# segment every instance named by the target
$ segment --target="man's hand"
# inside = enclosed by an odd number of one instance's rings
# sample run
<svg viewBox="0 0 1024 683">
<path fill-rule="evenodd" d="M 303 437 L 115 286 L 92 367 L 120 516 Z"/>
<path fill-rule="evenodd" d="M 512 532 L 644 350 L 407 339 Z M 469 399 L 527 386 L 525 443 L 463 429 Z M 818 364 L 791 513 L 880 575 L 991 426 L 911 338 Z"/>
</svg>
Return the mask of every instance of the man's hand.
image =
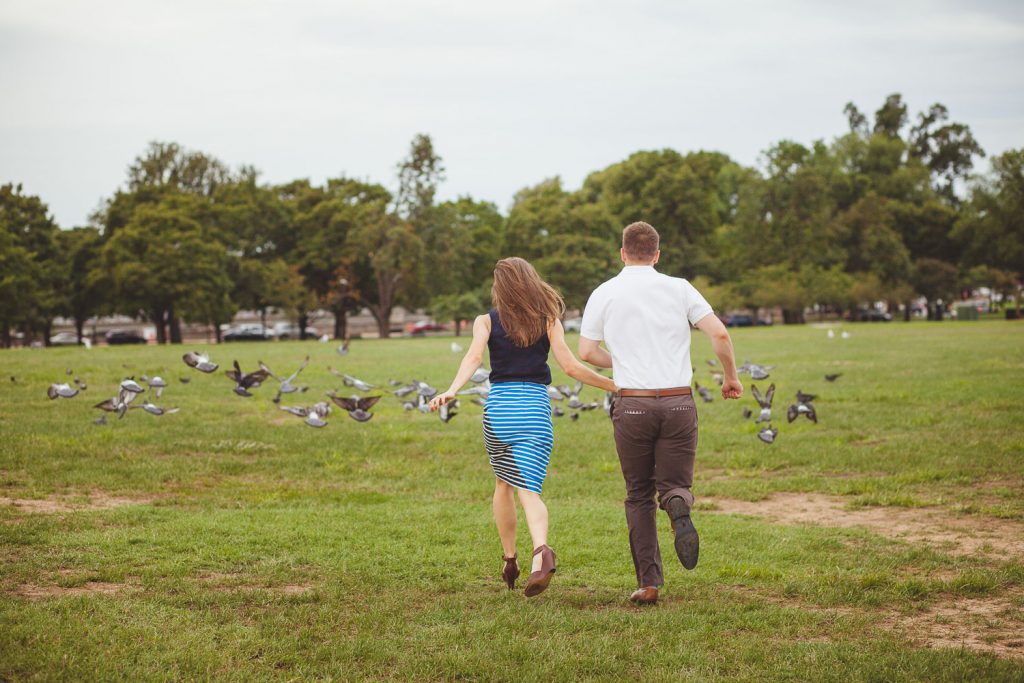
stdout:
<svg viewBox="0 0 1024 683">
<path fill-rule="evenodd" d="M 722 395 L 723 399 L 737 399 L 741 397 L 743 392 L 743 387 L 738 378 L 734 379 L 725 379 L 722 388 Z"/>
<path fill-rule="evenodd" d="M 436 411 L 443 405 L 454 399 L 456 393 L 452 391 L 447 391 L 445 392 L 434 396 L 431 400 L 429 406 L 431 411 Z"/>
</svg>

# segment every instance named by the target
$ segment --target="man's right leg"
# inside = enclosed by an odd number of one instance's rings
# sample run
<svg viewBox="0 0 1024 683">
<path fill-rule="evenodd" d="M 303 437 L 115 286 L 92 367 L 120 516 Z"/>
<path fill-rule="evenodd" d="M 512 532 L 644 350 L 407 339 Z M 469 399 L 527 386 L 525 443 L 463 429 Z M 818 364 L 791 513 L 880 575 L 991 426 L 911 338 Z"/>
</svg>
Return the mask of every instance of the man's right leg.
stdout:
<svg viewBox="0 0 1024 683">
<path fill-rule="evenodd" d="M 663 584 L 662 564 L 657 536 L 655 491 L 655 457 L 654 448 L 657 435 L 655 415 L 645 403 L 650 399 L 620 398 L 615 403 L 612 415 L 616 446 L 626 487 L 625 511 L 631 551 L 636 573 L 638 588 L 659 587 Z"/>
</svg>

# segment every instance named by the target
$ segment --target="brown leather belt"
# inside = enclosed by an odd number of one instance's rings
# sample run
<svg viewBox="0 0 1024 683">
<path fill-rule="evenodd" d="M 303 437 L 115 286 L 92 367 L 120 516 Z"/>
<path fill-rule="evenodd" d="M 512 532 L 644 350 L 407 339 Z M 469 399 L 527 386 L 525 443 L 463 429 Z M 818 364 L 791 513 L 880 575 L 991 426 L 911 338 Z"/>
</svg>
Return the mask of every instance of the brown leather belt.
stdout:
<svg viewBox="0 0 1024 683">
<path fill-rule="evenodd" d="M 620 389 L 618 393 L 619 397 L 656 397 L 654 398 L 692 395 L 691 387 L 674 387 L 676 388 L 652 389 Z"/>
</svg>

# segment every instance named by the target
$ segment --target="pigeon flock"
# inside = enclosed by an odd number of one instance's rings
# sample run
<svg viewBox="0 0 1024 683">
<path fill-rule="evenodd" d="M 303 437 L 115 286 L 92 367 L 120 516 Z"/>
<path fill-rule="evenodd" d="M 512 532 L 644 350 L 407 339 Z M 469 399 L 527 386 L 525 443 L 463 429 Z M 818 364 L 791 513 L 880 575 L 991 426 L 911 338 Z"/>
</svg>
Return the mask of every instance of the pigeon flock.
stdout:
<svg viewBox="0 0 1024 683">
<path fill-rule="evenodd" d="M 308 405 L 280 405 L 282 397 L 307 393 L 309 386 L 298 382 L 301 373 L 311 364 L 308 354 L 289 375 L 275 373 L 264 361 L 257 361 L 257 369 L 246 372 L 236 359 L 224 374 L 231 381 L 233 394 L 243 398 L 252 398 L 255 390 L 272 381 L 276 386 L 272 402 L 282 411 L 300 418 L 311 428 L 324 428 L 334 410 L 339 409 L 359 424 L 369 422 L 374 416 L 373 409 L 385 395 L 380 386 L 327 365 L 327 370 L 341 381 L 345 389 L 370 395 L 332 389 L 325 393 L 327 399 Z M 180 408 L 157 405 L 169 385 L 163 377 L 142 374 L 137 381 L 135 376 L 125 377 L 118 385 L 114 396 L 94 405 L 102 413 L 93 421 L 97 425 L 107 425 L 108 413 L 115 413 L 120 420 L 137 408 L 156 417 L 177 413 Z M 606 391 L 601 401 L 584 401 L 580 397 L 585 385 L 578 381 L 574 386 L 561 384 L 548 386 L 552 417 L 559 418 L 567 415 L 576 422 L 582 413 L 599 409 L 610 416 L 613 394 Z M 767 445 L 777 441 L 779 429 L 773 426 L 772 409 L 777 386 L 772 382 L 764 392 L 753 382 L 749 390 L 758 407 L 756 411 L 747 406 L 742 407 L 743 420 L 752 419 L 759 427 L 757 438 Z M 388 378 L 389 391 L 401 404 L 404 410 L 431 414 L 429 402 L 440 390 L 417 378 L 405 382 Z M 816 395 L 797 390 L 794 401 L 786 410 L 787 423 L 791 424 L 802 417 L 817 425 Z M 484 405 L 490 391 L 489 370 L 481 366 L 471 377 L 469 386 L 457 393 L 479 406 Z M 46 389 L 49 400 L 74 398 L 87 389 L 87 384 L 77 375 L 71 381 L 54 382 Z M 190 351 L 181 356 L 185 366 L 202 374 L 213 374 L 221 367 L 206 354 Z M 748 361 L 737 367 L 738 374 L 747 374 L 754 382 L 767 380 L 775 366 Z M 456 418 L 461 403 L 457 398 L 440 407 L 437 417 L 445 424 Z M 715 359 L 707 361 L 712 382 L 722 387 L 725 378 Z M 694 378 L 694 392 L 705 403 L 714 402 L 713 392 Z M 343 357 L 349 353 L 348 339 L 335 350 Z M 831 384 L 841 377 L 841 373 L 825 374 L 824 379 Z M 178 377 L 182 385 L 190 384 L 191 377 L 184 375 Z M 70 376 L 75 374 L 69 367 L 64 374 Z"/>
</svg>

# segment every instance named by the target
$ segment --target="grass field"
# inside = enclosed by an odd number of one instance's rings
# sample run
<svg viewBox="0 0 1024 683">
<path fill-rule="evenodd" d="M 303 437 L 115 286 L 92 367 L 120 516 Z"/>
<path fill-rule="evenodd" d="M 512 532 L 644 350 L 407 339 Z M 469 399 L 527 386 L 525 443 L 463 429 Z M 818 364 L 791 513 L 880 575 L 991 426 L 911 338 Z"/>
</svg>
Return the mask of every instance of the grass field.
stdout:
<svg viewBox="0 0 1024 683">
<path fill-rule="evenodd" d="M 236 397 L 223 374 L 204 375 L 183 366 L 180 347 L 15 350 L 0 354 L 0 680 L 98 679 L 339 680 L 1024 680 L 1024 325 L 1004 322 L 849 325 L 850 339 L 827 339 L 824 329 L 808 326 L 734 331 L 738 357 L 775 365 L 777 443 L 765 446 L 741 407 L 757 408 L 748 392 L 740 402 L 701 404 L 694 521 L 702 535 L 700 566 L 688 573 L 674 559 L 667 519 L 661 518 L 667 577 L 659 606 L 639 609 L 625 600 L 634 585 L 622 509 L 623 487 L 608 420 L 600 410 L 556 421 L 556 443 L 545 491 L 560 568 L 547 594 L 528 601 L 500 584 L 500 548 L 489 511 L 493 481 L 480 440 L 480 408 L 466 401 L 451 424 L 403 408 L 388 395 L 365 425 L 336 411 L 320 431 L 274 408 L 270 384 L 250 399 Z M 247 370 L 260 358 L 286 374 L 308 353 L 314 359 L 301 378 L 312 390 L 290 403 L 312 403 L 339 383 L 326 369 L 329 364 L 374 383 L 415 377 L 445 387 L 460 360 L 443 339 L 355 341 L 344 359 L 328 344 L 292 342 L 209 347 L 224 368 L 236 357 Z M 100 428 L 91 405 L 111 395 L 122 376 L 159 373 L 171 383 L 160 403 L 182 411 L 158 418 L 137 410 Z M 785 423 L 785 409 L 797 389 L 816 394 L 819 423 Z M 70 400 L 47 401 L 47 384 L 66 380 L 65 367 L 88 383 L 88 390 Z M 693 355 L 699 381 L 708 384 L 709 344 L 698 338 Z M 528 557 L 530 542 L 521 517 L 519 553 Z M 823 381 L 826 372 L 842 372 L 835 384 Z"/>
</svg>

